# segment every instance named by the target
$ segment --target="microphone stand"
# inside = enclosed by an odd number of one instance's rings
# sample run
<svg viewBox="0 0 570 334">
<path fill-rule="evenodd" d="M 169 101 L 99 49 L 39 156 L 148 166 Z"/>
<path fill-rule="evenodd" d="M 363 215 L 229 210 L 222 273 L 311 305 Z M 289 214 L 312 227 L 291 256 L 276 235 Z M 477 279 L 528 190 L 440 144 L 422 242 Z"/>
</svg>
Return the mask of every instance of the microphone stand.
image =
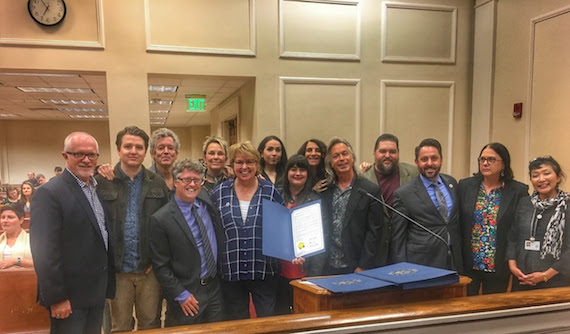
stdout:
<svg viewBox="0 0 570 334">
<path fill-rule="evenodd" d="M 415 225 L 440 240 L 446 245 L 449 263 L 451 264 L 451 269 L 456 271 L 456 270 L 451 250 L 451 246 L 449 242 L 444 239 L 443 237 L 424 226 L 410 217 L 404 214 L 384 201 L 380 199 L 360 187 L 357 191 L 361 194 L 371 198 L 389 209 Z M 449 239 L 449 231 L 448 233 L 448 241 Z"/>
</svg>

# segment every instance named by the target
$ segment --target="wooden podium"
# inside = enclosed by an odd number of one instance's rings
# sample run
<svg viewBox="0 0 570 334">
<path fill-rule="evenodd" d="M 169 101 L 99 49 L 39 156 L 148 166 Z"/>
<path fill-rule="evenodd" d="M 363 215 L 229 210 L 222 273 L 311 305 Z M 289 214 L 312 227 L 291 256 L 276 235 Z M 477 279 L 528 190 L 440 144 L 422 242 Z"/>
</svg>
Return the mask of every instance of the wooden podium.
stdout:
<svg viewBox="0 0 570 334">
<path fill-rule="evenodd" d="M 293 287 L 293 311 L 295 314 L 321 311 L 336 310 L 340 310 L 353 308 L 375 306 L 446 299 L 466 296 L 466 287 L 471 281 L 470 277 L 460 276 L 460 282 L 454 284 L 441 286 L 404 290 L 393 287 L 381 289 L 362 291 L 350 293 L 333 293 L 323 288 L 313 284 L 308 284 L 303 280 L 296 280 L 289 282 Z"/>
</svg>

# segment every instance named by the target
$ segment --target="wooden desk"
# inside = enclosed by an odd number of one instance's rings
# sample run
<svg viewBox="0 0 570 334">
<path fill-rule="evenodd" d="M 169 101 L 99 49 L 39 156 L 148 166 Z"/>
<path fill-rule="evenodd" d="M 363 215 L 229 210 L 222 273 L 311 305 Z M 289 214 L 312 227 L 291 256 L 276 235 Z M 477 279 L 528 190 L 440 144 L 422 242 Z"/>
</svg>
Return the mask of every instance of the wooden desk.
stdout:
<svg viewBox="0 0 570 334">
<path fill-rule="evenodd" d="M 36 302 L 37 286 L 37 278 L 34 269 L 13 268 L 0 270 L 0 333 L 26 333 L 49 332 L 49 315 L 47 310 Z"/>
<path fill-rule="evenodd" d="M 385 305 L 437 300 L 461 297 L 466 297 L 466 287 L 471 281 L 470 277 L 460 276 L 460 282 L 455 284 L 433 287 L 405 290 L 398 288 L 391 288 L 371 290 L 349 293 L 333 293 L 323 288 L 316 285 L 303 283 L 303 280 L 295 280 L 290 283 L 293 287 L 293 310 L 295 314 L 323 311 L 336 310 Z"/>
</svg>

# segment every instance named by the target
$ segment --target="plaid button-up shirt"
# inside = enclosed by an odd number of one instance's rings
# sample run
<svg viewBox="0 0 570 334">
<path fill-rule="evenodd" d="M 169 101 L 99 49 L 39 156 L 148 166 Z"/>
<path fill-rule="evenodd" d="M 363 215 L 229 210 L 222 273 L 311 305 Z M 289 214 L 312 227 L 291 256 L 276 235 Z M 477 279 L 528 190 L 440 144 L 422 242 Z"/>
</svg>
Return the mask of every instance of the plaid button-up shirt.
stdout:
<svg viewBox="0 0 570 334">
<path fill-rule="evenodd" d="M 234 179 L 230 179 L 219 185 L 212 193 L 212 201 L 220 213 L 226 239 L 225 244 L 219 246 L 223 251 L 223 256 L 219 260 L 222 271 L 222 278 L 227 281 L 256 280 L 274 276 L 278 273 L 278 261 L 273 258 L 267 257 L 262 254 L 262 200 L 264 199 L 284 205 L 283 199 L 273 184 L 264 180 L 259 180 L 257 190 L 250 201 L 247 216 L 245 222 L 242 218 L 239 201 L 234 190 Z"/>
</svg>

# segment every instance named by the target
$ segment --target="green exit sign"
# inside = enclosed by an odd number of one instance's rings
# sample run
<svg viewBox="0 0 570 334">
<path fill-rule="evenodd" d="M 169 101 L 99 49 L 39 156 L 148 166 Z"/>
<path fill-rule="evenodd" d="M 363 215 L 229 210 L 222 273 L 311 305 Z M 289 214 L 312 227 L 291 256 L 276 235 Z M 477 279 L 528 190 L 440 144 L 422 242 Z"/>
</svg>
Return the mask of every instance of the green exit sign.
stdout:
<svg viewBox="0 0 570 334">
<path fill-rule="evenodd" d="M 188 100 L 188 104 L 189 106 L 188 111 L 196 111 L 201 112 L 205 111 L 206 101 L 205 103 L 205 98 L 189 98 Z"/>
</svg>

